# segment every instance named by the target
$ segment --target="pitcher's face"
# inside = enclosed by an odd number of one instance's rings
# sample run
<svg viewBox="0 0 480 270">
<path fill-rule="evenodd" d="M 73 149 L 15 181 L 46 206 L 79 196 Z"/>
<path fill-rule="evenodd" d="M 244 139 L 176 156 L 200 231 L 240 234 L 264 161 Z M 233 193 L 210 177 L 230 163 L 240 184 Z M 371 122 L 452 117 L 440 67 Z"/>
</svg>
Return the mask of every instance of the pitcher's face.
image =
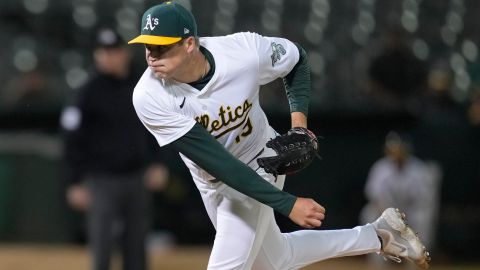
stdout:
<svg viewBox="0 0 480 270">
<path fill-rule="evenodd" d="M 158 78 L 162 78 L 166 79 L 170 78 L 174 78 L 176 73 L 181 69 L 188 52 L 183 39 L 178 42 L 173 44 L 167 45 L 153 45 L 145 44 L 146 60 L 150 68 Z"/>
</svg>

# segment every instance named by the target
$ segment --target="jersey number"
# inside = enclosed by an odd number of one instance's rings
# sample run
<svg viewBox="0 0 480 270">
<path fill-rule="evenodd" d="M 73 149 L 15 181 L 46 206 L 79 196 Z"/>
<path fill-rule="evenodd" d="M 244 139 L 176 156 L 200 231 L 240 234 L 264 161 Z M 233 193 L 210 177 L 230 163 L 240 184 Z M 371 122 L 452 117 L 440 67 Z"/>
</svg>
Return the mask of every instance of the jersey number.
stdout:
<svg viewBox="0 0 480 270">
<path fill-rule="evenodd" d="M 239 143 L 241 139 L 240 137 L 246 137 L 252 133 L 252 129 L 253 129 L 250 119 L 251 118 L 247 118 L 246 124 L 243 127 L 243 132 L 235 138 L 236 143 Z"/>
</svg>

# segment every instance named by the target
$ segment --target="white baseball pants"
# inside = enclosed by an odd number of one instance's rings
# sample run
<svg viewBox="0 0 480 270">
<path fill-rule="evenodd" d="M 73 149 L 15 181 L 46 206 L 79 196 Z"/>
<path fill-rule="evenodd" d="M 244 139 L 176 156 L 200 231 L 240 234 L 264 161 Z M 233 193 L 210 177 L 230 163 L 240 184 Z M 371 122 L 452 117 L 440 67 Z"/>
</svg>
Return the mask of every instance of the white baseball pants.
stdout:
<svg viewBox="0 0 480 270">
<path fill-rule="evenodd" d="M 208 214 L 216 230 L 215 240 L 208 264 L 208 270 L 284 270 L 297 269 L 312 263 L 331 258 L 365 254 L 379 251 L 380 245 L 377 235 L 372 225 L 359 226 L 352 229 L 332 230 L 302 230 L 290 233 L 281 233 L 274 218 L 273 209 L 223 184 L 215 189 L 200 190 Z M 279 176 L 276 181 L 272 175 L 265 173 L 261 168 L 256 171 L 265 179 L 282 190 L 285 179 L 285 176 Z"/>
</svg>

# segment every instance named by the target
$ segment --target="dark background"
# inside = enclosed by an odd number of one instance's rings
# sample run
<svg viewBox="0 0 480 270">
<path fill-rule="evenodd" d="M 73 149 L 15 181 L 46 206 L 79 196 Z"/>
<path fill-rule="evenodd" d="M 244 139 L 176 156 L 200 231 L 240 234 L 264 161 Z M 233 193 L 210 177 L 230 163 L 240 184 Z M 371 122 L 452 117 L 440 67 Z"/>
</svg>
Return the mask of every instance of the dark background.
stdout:
<svg viewBox="0 0 480 270">
<path fill-rule="evenodd" d="M 386 0 L 382 1 L 312 0 L 297 1 L 269 0 L 264 1 L 204 0 L 181 2 L 189 6 L 196 17 L 201 36 L 221 35 L 239 31 L 251 31 L 270 36 L 281 36 L 301 44 L 308 53 L 312 70 L 313 91 L 309 119 L 309 128 L 322 137 L 320 149 L 322 160 L 316 160 L 308 169 L 287 179 L 286 190 L 296 195 L 312 197 L 326 207 L 328 215 L 322 229 L 345 228 L 358 225 L 358 214 L 365 201 L 363 189 L 370 166 L 382 156 L 384 136 L 392 129 L 410 133 L 418 157 L 437 162 L 443 169 L 440 210 L 435 249 L 437 257 L 452 261 L 478 260 L 476 244 L 480 239 L 480 188 L 479 123 L 470 118 L 468 113 L 478 99 L 479 71 L 478 51 L 480 2 L 472 0 Z M 62 177 L 62 145 L 59 135 L 59 117 L 63 106 L 68 103 L 73 91 L 87 79 L 91 65 L 92 36 L 98 26 L 108 25 L 117 28 L 127 41 L 137 34 L 142 11 L 157 2 L 140 0 L 120 1 L 2 0 L 0 4 L 0 94 L 0 242 L 84 243 L 83 215 L 68 208 L 64 196 L 65 183 Z M 173 175 L 167 191 L 153 196 L 154 230 L 171 232 L 177 244 L 207 244 L 213 239 L 213 231 L 200 199 L 187 171 L 174 152 L 168 152 L 174 157 L 168 160 Z M 288 105 L 280 80 L 262 88 L 262 103 L 273 127 L 282 133 L 289 129 Z M 386 57 L 380 66 L 380 76 L 368 71 L 373 62 L 385 52 L 392 33 L 398 33 L 396 43 L 409 53 Z M 137 66 L 144 68 L 143 47 L 133 46 Z M 299 229 L 280 215 L 279 223 L 284 231 Z M 389 86 L 377 87 L 382 78 L 394 84 Z"/>
</svg>

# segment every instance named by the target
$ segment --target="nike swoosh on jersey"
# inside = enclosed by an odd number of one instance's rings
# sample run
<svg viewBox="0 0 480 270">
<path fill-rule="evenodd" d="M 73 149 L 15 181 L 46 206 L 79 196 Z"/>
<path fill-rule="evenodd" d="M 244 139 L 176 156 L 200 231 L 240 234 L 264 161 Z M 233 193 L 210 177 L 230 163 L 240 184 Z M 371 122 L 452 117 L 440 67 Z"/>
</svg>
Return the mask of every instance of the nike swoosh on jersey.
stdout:
<svg viewBox="0 0 480 270">
<path fill-rule="evenodd" d="M 186 97 L 184 97 L 182 102 L 179 106 L 181 110 L 183 107 L 184 107 L 186 99 Z"/>
</svg>

